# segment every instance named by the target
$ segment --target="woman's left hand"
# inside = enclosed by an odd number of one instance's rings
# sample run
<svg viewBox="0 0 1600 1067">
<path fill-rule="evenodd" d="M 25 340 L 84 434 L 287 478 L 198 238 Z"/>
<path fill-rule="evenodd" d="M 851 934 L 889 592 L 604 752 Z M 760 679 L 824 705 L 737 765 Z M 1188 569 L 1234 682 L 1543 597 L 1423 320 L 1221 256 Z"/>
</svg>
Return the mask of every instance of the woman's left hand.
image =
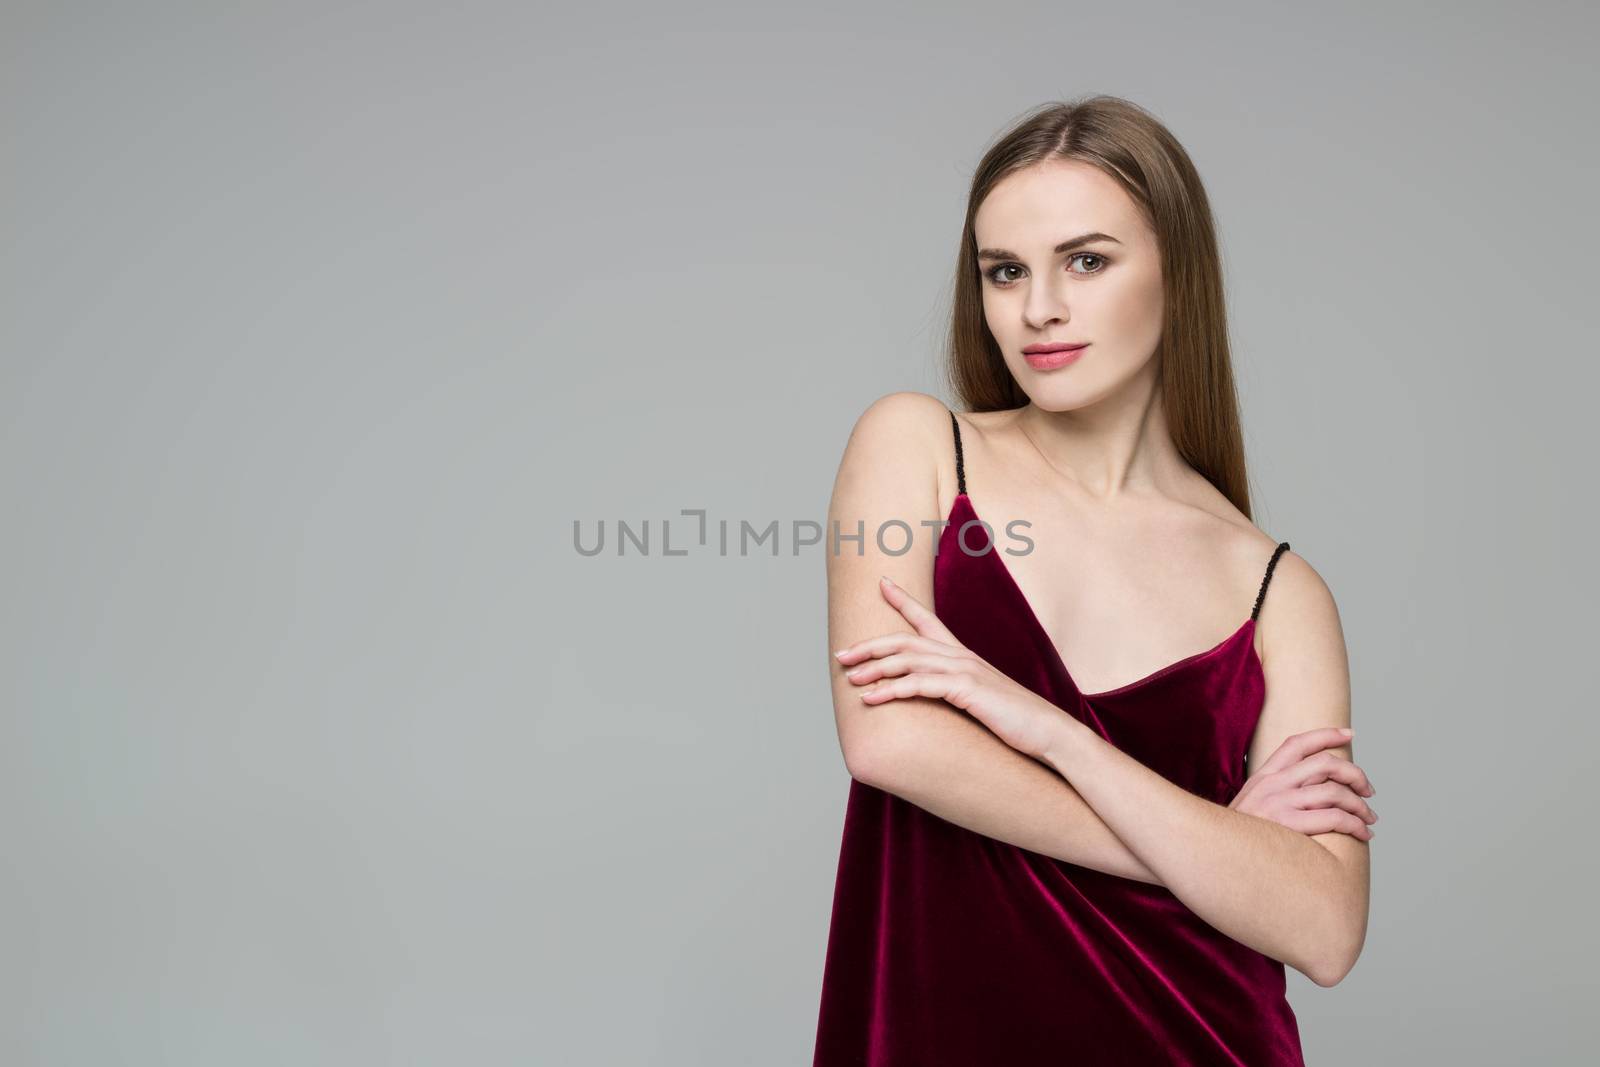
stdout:
<svg viewBox="0 0 1600 1067">
<path fill-rule="evenodd" d="M 905 697 L 940 698 L 969 713 L 1014 750 L 1039 759 L 1058 742 L 1062 728 L 1071 720 L 1069 714 L 988 664 L 956 639 L 932 610 L 885 577 L 879 587 L 886 600 L 910 623 L 917 633 L 893 632 L 858 642 L 835 654 L 848 669 L 845 674 L 856 686 L 879 682 L 862 694 L 863 701 L 874 706 Z"/>
</svg>

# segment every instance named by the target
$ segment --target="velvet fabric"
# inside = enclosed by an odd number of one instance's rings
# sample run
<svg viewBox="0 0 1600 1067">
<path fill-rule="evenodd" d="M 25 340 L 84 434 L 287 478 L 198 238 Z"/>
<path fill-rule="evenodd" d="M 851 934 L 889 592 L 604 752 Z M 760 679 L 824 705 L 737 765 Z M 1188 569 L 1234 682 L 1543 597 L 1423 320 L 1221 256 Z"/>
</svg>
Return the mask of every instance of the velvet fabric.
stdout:
<svg viewBox="0 0 1600 1067">
<path fill-rule="evenodd" d="M 1044 856 L 959 827 L 889 793 L 852 778 L 843 829 L 814 1053 L 813 1067 L 1025 1067 L 1029 1065 L 1234 1065 L 1244 1067 L 1303 1065 L 1296 1017 L 1286 999 L 1284 964 L 1232 939 L 1198 917 L 1167 889 Z M 1264 674 L 1254 648 L 1255 613 L 1222 642 L 1111 691 L 1081 693 L 983 526 L 973 523 L 959 545 L 962 526 L 979 518 L 962 486 L 937 545 L 934 611 L 958 639 L 990 664 L 1090 726 L 1098 735 L 1182 788 L 1225 806 L 1245 782 L 1245 757 L 1264 699 Z"/>
</svg>

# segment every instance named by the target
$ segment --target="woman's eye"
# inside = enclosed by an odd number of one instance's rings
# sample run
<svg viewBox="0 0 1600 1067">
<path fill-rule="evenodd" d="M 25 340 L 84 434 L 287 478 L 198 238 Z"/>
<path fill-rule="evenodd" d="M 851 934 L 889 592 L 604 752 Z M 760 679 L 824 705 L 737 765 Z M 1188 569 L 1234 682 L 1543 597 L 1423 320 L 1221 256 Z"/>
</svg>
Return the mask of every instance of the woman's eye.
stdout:
<svg viewBox="0 0 1600 1067">
<path fill-rule="evenodd" d="M 985 277 L 993 284 L 1001 288 L 1007 287 L 1013 279 L 1005 276 L 1004 272 L 1023 269 L 1018 264 L 1004 263 L 991 268 L 985 273 Z M 1091 269 L 1070 271 L 1082 275 L 1098 274 L 1108 261 L 1106 257 L 1095 253 L 1083 252 L 1071 256 L 1068 261 L 1069 265 L 1079 260 L 1087 260 L 1093 264 Z"/>
</svg>

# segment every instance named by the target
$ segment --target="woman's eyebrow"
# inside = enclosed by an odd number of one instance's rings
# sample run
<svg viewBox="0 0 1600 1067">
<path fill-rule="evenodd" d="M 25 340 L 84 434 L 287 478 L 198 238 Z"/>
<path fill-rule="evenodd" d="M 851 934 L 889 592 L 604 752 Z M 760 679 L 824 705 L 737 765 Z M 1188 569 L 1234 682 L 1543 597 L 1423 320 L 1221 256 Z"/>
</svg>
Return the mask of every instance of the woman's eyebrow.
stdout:
<svg viewBox="0 0 1600 1067">
<path fill-rule="evenodd" d="M 1098 241 L 1105 241 L 1121 244 L 1114 237 L 1100 232 L 1091 232 L 1068 239 L 1055 246 L 1052 253 L 1059 254 L 1069 251 L 1082 245 Z M 977 254 L 978 261 L 1021 259 L 1016 253 L 1004 249 L 980 249 Z"/>
</svg>

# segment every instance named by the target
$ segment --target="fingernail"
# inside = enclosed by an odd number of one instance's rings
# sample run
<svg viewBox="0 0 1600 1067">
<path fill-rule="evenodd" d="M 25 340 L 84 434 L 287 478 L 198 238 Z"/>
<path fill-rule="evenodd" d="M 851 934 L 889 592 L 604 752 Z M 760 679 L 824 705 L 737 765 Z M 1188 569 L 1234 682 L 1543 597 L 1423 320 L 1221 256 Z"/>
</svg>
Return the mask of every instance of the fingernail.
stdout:
<svg viewBox="0 0 1600 1067">
<path fill-rule="evenodd" d="M 849 649 L 842 649 L 835 652 L 834 654 L 836 658 L 842 660 L 846 655 Z"/>
<path fill-rule="evenodd" d="M 895 584 L 889 577 L 885 575 L 881 576 L 882 580 L 892 586 Z"/>
<path fill-rule="evenodd" d="M 1349 737 L 1353 736 L 1353 729 L 1349 728 L 1340 728 L 1340 732 Z"/>
</svg>

